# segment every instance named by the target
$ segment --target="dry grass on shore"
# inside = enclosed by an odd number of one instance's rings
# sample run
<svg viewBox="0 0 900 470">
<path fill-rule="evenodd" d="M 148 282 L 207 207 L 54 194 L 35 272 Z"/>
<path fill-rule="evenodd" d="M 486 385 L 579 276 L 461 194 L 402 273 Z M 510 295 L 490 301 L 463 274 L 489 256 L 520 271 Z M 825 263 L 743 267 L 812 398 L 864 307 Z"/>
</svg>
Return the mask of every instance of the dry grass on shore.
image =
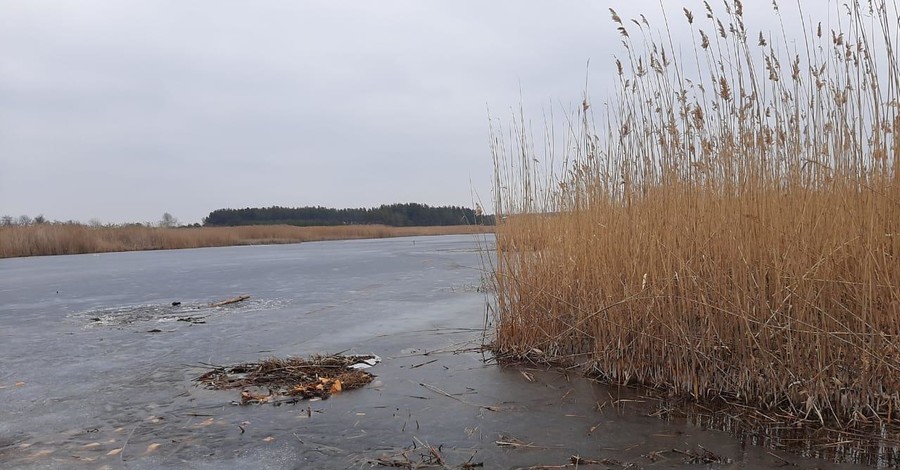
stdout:
<svg viewBox="0 0 900 470">
<path fill-rule="evenodd" d="M 42 224 L 27 226 L 0 227 L 0 258 L 31 256 L 191 248 L 259 244 L 274 244 L 332 240 L 477 233 L 491 231 L 492 227 L 474 226 L 393 227 L 378 225 L 297 227 L 285 225 L 274 225 L 222 227 L 172 228 L 158 228 L 137 226 L 121 227 L 93 227 L 71 224 Z"/>
<path fill-rule="evenodd" d="M 620 87 L 598 125 L 587 100 L 570 121 L 561 151 L 549 135 L 545 154 L 538 154 L 523 116 L 507 131 L 494 127 L 498 252 L 494 261 L 498 319 L 497 351 L 509 357 L 583 365 L 595 375 L 617 383 L 641 383 L 699 399 L 720 397 L 825 425 L 852 426 L 900 421 L 900 90 L 900 58 L 895 48 L 897 12 L 880 2 L 839 8 L 840 20 L 806 29 L 808 37 L 795 40 L 747 30 L 740 2 L 728 0 L 726 12 L 683 10 L 696 44 L 671 45 L 665 28 L 660 35 L 641 18 L 635 24 L 611 14 L 626 46 L 619 68 Z M 673 50 L 686 49 L 684 64 L 676 62 Z"/>
</svg>

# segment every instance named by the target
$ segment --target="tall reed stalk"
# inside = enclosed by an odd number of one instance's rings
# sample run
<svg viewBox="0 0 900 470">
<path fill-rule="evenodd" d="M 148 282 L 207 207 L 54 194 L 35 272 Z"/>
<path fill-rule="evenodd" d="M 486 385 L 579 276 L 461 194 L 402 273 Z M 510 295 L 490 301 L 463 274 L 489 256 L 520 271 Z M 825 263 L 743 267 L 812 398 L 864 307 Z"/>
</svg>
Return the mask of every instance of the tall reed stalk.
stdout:
<svg viewBox="0 0 900 470">
<path fill-rule="evenodd" d="M 549 127 L 543 151 L 537 149 L 524 113 L 517 114 L 508 130 L 492 121 L 498 251 L 494 263 L 498 324 L 496 348 L 503 355 L 589 366 L 592 373 L 613 382 L 643 383 L 702 399 L 717 395 L 827 423 L 853 424 L 900 419 L 900 138 L 900 67 L 897 5 L 879 1 L 832 5 L 831 24 L 806 23 L 795 42 L 784 33 L 753 32 L 745 23 L 742 2 L 730 0 L 718 11 L 706 3 L 696 16 L 689 8 L 679 12 L 692 30 L 692 44 L 673 44 L 668 26 L 658 33 L 644 17 L 629 22 L 610 10 L 625 49 L 616 62 L 618 88 L 598 117 L 588 98 L 568 119 L 563 142 L 556 142 Z M 783 13 L 773 2 L 775 19 Z"/>
</svg>

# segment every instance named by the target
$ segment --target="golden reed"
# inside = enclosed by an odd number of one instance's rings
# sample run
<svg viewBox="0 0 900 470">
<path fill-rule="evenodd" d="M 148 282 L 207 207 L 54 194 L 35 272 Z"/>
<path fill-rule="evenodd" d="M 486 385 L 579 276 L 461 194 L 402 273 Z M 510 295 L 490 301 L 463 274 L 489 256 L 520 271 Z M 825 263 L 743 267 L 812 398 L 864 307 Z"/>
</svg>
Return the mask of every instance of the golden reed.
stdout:
<svg viewBox="0 0 900 470">
<path fill-rule="evenodd" d="M 708 7 L 679 11 L 694 43 L 673 45 L 666 28 L 659 34 L 644 17 L 631 22 L 610 11 L 624 45 L 624 55 L 615 61 L 619 86 L 605 109 L 596 110 L 587 99 L 567 121 L 565 138 L 557 142 L 548 126 L 545 144 L 535 143 L 523 112 L 505 129 L 492 120 L 498 252 L 493 262 L 498 327 L 495 348 L 506 357 L 584 365 L 595 375 L 615 383 L 642 383 L 699 399 L 721 397 L 825 424 L 851 425 L 900 419 L 900 135 L 900 59 L 895 48 L 897 12 L 880 1 L 829 6 L 840 13 L 830 24 L 810 23 L 798 39 L 750 30 L 744 23 L 742 3 L 726 1 L 723 13 Z"/>
</svg>

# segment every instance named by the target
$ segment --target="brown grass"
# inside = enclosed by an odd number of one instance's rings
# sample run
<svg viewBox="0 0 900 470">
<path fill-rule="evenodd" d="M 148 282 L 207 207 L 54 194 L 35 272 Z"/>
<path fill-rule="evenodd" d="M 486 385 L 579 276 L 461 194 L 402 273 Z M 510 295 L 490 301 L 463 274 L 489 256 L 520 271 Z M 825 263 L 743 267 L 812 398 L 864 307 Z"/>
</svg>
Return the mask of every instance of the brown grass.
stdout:
<svg viewBox="0 0 900 470">
<path fill-rule="evenodd" d="M 724 14 L 705 7 L 703 27 L 689 10 L 683 12 L 696 40 L 683 63 L 676 63 L 666 31 L 655 33 L 643 19 L 631 24 L 612 13 L 627 55 L 619 60 L 620 88 L 596 121 L 588 101 L 569 119 L 563 151 L 557 149 L 549 132 L 544 153 L 536 153 L 523 112 L 508 131 L 493 128 L 498 251 L 494 264 L 498 318 L 497 351 L 506 356 L 585 365 L 596 375 L 617 383 L 642 383 L 700 399 L 723 397 L 828 424 L 857 425 L 900 420 L 900 138 L 900 61 L 894 43 L 898 13 L 875 1 L 872 10 L 851 3 L 833 27 L 812 25 L 797 42 L 746 29 L 740 2 L 733 1 Z"/>
<path fill-rule="evenodd" d="M 294 243 L 314 241 L 435 235 L 484 233 L 492 227 L 476 226 L 392 227 L 380 225 L 301 227 L 282 225 L 260 226 L 181 228 L 123 227 L 93 227 L 71 224 L 39 224 L 41 225 L 0 227 L 0 258 L 11 257 L 147 250 L 176 249 L 237 245 Z"/>
</svg>

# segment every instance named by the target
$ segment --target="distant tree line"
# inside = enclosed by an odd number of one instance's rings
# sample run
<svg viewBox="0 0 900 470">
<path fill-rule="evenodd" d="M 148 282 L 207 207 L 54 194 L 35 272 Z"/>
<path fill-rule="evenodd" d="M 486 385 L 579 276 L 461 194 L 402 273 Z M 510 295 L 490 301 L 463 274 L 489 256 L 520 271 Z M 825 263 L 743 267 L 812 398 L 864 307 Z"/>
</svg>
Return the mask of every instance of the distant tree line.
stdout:
<svg viewBox="0 0 900 470">
<path fill-rule="evenodd" d="M 32 218 L 27 215 L 22 215 L 18 217 L 14 217 L 7 215 L 0 216 L 0 226 L 20 226 L 41 225 L 51 223 L 58 224 L 63 222 L 55 221 L 49 222 L 42 214 Z M 66 223 L 73 223 L 70 221 Z"/>
<path fill-rule="evenodd" d="M 275 206 L 265 208 L 219 209 L 211 212 L 203 221 L 204 226 L 221 226 L 279 224 L 302 226 L 381 224 L 391 226 L 437 226 L 475 224 L 493 225 L 494 221 L 493 216 L 483 215 L 479 206 L 476 210 L 459 206 L 448 206 L 432 207 L 426 204 L 412 203 L 383 205 L 372 208 L 359 208 L 337 209 L 318 206 L 293 208 Z"/>
</svg>

